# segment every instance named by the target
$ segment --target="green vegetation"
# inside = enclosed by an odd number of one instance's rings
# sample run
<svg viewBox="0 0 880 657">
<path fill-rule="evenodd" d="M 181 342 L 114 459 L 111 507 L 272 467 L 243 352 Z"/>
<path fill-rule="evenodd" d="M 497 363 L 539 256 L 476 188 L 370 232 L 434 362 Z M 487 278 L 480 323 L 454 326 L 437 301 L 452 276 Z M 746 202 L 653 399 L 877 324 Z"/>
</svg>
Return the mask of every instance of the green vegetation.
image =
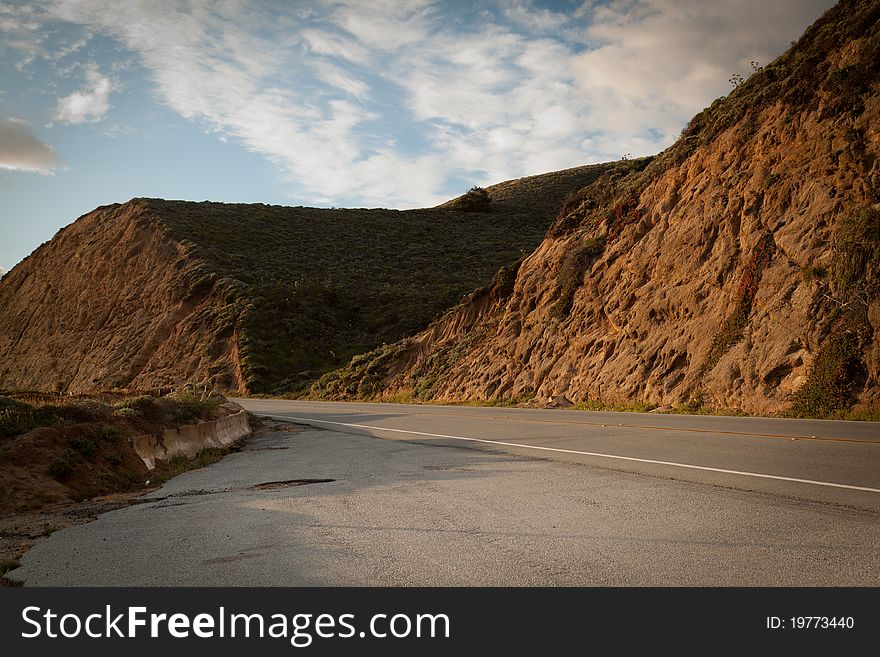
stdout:
<svg viewBox="0 0 880 657">
<path fill-rule="evenodd" d="M 605 236 L 588 238 L 578 243 L 568 251 L 562 261 L 556 280 L 555 301 L 550 312 L 552 317 L 563 318 L 568 316 L 573 305 L 574 295 L 583 282 L 583 278 L 589 267 L 602 253 L 605 247 Z"/>
<path fill-rule="evenodd" d="M 444 208 L 464 212 L 477 212 L 482 213 L 491 212 L 492 206 L 492 200 L 487 190 L 481 187 L 474 186 L 463 195 L 443 205 Z"/>
<path fill-rule="evenodd" d="M 214 463 L 220 460 L 231 451 L 227 448 L 202 448 L 193 460 L 181 455 L 173 456 L 161 469 L 156 471 L 152 477 L 152 483 L 160 484 L 178 475 L 188 471 L 201 468 Z"/>
<path fill-rule="evenodd" d="M 424 402 L 433 399 L 435 395 L 435 384 L 456 363 L 465 355 L 477 339 L 483 335 L 481 326 L 465 331 L 462 336 L 432 353 L 418 369 L 407 376 L 405 383 L 410 391 L 391 400 L 385 394 L 385 386 L 389 373 L 389 364 L 405 356 L 414 346 L 409 338 L 390 345 L 383 345 L 367 353 L 356 356 L 344 367 L 326 374 L 313 384 L 309 391 L 309 396 L 320 399 L 378 399 L 403 403 Z M 472 292 L 457 305 L 446 311 L 441 319 L 453 315 L 475 299 L 486 297 L 493 301 L 500 301 L 512 295 L 518 271 L 522 260 L 499 269 L 489 284 Z"/>
<path fill-rule="evenodd" d="M 514 263 L 537 246 L 564 197 L 604 173 L 607 165 L 593 165 L 503 183 L 466 194 L 464 198 L 491 197 L 491 212 L 455 210 L 456 200 L 438 208 L 403 211 L 375 209 L 333 209 L 147 200 L 148 208 L 175 238 L 206 264 L 188 282 L 186 296 L 197 302 L 210 294 L 219 301 L 215 314 L 204 321 L 218 341 L 236 335 L 244 380 L 248 392 L 280 394 L 302 392 L 321 375 L 378 346 L 413 335 L 475 288 L 487 282 L 500 267 Z M 234 387 L 218 373 L 217 385 Z"/>
<path fill-rule="evenodd" d="M 830 275 L 823 276 L 823 285 L 826 278 L 830 294 L 824 295 L 831 307 L 827 315 L 834 319 L 829 334 L 815 358 L 806 381 L 795 396 L 791 414 L 804 417 L 840 417 L 852 404 L 866 380 L 866 369 L 863 360 L 864 350 L 870 342 L 872 330 L 867 314 L 869 305 L 880 296 L 880 211 L 873 208 L 863 208 L 841 222 L 836 226 Z M 868 409 L 861 412 L 868 416 L 875 412 Z"/>
<path fill-rule="evenodd" d="M 0 562 L 0 576 L 3 576 L 10 571 L 20 567 L 21 563 L 16 559 L 7 559 Z"/>
<path fill-rule="evenodd" d="M 189 387 L 184 387 L 164 397 L 156 398 L 146 395 L 119 398 L 121 395 L 108 395 L 118 399 L 106 402 L 96 400 L 37 393 L 27 393 L 0 395 L 0 438 L 16 436 L 40 427 L 69 427 L 81 425 L 82 433 L 70 443 L 75 452 L 87 458 L 95 457 L 98 441 L 112 443 L 118 441 L 122 434 L 120 428 L 110 423 L 114 419 L 131 422 L 138 426 L 156 425 L 166 427 L 211 418 L 223 399 L 212 392 L 199 394 Z"/>
<path fill-rule="evenodd" d="M 764 269 L 768 266 L 775 252 L 776 248 L 772 234 L 768 233 L 756 245 L 751 257 L 745 267 L 742 274 L 735 307 L 731 314 L 723 321 L 718 333 L 713 340 L 709 353 L 702 367 L 704 372 L 710 371 L 719 362 L 720 358 L 736 344 L 742 338 L 743 332 L 748 324 L 753 304 Z"/>
<path fill-rule="evenodd" d="M 80 454 L 87 460 L 92 460 L 95 456 L 97 449 L 95 442 L 90 437 L 83 435 L 73 437 L 70 441 L 71 447 Z"/>
<path fill-rule="evenodd" d="M 801 268 L 801 274 L 802 280 L 806 283 L 825 280 L 828 276 L 828 272 L 826 268 L 820 266 L 810 265 L 806 265 Z"/>
<path fill-rule="evenodd" d="M 28 404 L 7 396 L 0 396 L 0 437 L 14 436 L 42 426 L 49 426 L 59 423 L 64 420 L 57 413 L 57 407 L 49 405 L 36 408 Z"/>
<path fill-rule="evenodd" d="M 593 234 L 604 222 L 606 226 L 606 239 L 609 243 L 618 237 L 624 227 L 638 218 L 638 190 L 646 183 L 645 172 L 649 170 L 654 158 L 646 157 L 632 160 L 625 160 L 607 165 L 606 170 L 590 184 L 569 195 L 564 201 L 553 224 L 548 232 L 548 237 L 561 238 L 578 231 Z"/>
<path fill-rule="evenodd" d="M 865 375 L 860 357 L 861 350 L 858 337 L 855 333 L 838 332 L 830 336 L 825 342 L 816 357 L 806 381 L 796 394 L 792 414 L 801 417 L 826 417 L 851 405 L 858 386 L 857 381 Z"/>
<path fill-rule="evenodd" d="M 54 458 L 48 467 L 46 472 L 56 479 L 61 480 L 68 476 L 71 472 L 73 467 L 72 463 L 73 455 L 71 451 L 67 450 L 62 454 Z"/>
<path fill-rule="evenodd" d="M 570 410 L 601 411 L 628 412 L 633 412 L 644 413 L 649 412 L 657 408 L 657 405 L 649 402 L 639 402 L 624 404 L 607 404 L 593 400 L 589 400 L 575 403 Z"/>
</svg>

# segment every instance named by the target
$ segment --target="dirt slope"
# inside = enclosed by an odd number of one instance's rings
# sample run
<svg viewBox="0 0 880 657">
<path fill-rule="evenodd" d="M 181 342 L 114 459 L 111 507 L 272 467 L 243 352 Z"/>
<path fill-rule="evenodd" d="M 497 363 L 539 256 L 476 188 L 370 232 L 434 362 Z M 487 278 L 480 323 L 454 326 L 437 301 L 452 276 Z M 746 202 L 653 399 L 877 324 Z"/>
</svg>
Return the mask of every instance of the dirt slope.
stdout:
<svg viewBox="0 0 880 657">
<path fill-rule="evenodd" d="M 878 2 L 842 1 L 807 31 L 788 52 L 694 118 L 675 145 L 649 162 L 634 162 L 598 180 L 564 208 L 538 248 L 512 274 L 451 311 L 416 337 L 378 350 L 323 378 L 312 392 L 318 397 L 343 398 L 405 396 L 441 400 L 518 399 L 536 397 L 541 401 L 678 404 L 705 404 L 760 413 L 784 411 L 812 415 L 829 415 L 853 405 L 876 406 L 880 400 L 880 40 Z"/>
<path fill-rule="evenodd" d="M 61 231 L 3 278 L 0 288 L 0 388 L 75 391 L 124 387 L 147 389 L 197 377 L 214 368 L 223 370 L 227 387 L 236 388 L 235 332 L 217 331 L 224 309 L 234 311 L 236 297 L 219 286 L 202 282 L 205 265 L 191 255 L 191 249 L 169 237 L 168 230 L 149 214 L 147 200 L 136 200 L 126 204 L 101 207 Z"/>
</svg>

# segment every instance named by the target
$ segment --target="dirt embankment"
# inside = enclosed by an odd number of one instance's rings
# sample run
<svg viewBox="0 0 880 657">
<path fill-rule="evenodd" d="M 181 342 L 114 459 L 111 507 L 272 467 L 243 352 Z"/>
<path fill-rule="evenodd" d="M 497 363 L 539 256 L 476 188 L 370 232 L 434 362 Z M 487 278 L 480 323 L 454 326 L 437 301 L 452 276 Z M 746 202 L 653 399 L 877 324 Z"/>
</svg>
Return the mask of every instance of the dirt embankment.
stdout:
<svg viewBox="0 0 880 657">
<path fill-rule="evenodd" d="M 54 390 L 77 393 L 118 388 L 150 389 L 210 378 L 221 388 L 232 391 L 241 387 L 235 328 L 238 313 L 236 296 L 205 272 L 202 262 L 191 256 L 189 246 L 171 239 L 163 226 L 149 214 L 143 199 L 96 209 L 62 231 L 3 277 L 0 293 L 0 386 L 9 390 Z"/>
<path fill-rule="evenodd" d="M 96 514 L 124 506 L 146 491 L 178 473 L 213 462 L 226 454 L 230 445 L 251 431 L 246 411 L 221 397 L 182 390 L 161 398 L 146 396 L 125 396 L 117 393 L 80 398 L 34 393 L 0 396 L 0 566 L 4 572 L 15 565 L 15 559 L 35 541 L 62 527 L 92 519 Z"/>
<path fill-rule="evenodd" d="M 791 51 L 694 118 L 677 144 L 650 162 L 602 178 L 570 201 L 538 249 L 522 263 L 505 299 L 472 298 L 411 340 L 378 351 L 325 378 L 314 389 L 316 396 L 339 398 L 410 396 L 428 400 L 566 399 L 572 402 L 702 404 L 757 413 L 791 412 L 826 416 L 851 406 L 876 408 L 880 401 L 880 39 L 876 2 L 843 2 L 817 23 Z"/>
</svg>

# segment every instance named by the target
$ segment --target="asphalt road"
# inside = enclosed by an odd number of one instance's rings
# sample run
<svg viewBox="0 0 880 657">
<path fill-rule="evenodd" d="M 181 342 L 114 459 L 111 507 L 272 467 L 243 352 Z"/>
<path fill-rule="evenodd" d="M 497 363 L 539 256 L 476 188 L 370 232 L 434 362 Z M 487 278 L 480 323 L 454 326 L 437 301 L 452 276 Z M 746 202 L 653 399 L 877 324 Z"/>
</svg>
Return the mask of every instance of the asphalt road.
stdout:
<svg viewBox="0 0 880 657">
<path fill-rule="evenodd" d="M 249 409 L 313 427 L 261 431 L 220 463 L 176 477 L 140 504 L 106 514 L 93 523 L 59 531 L 27 553 L 10 576 L 41 585 L 880 585 L 880 436 L 875 424 L 454 407 L 316 403 L 243 400 Z"/>
<path fill-rule="evenodd" d="M 264 400 L 237 400 L 251 411 L 344 432 L 366 434 L 387 439 L 497 451 L 710 484 L 726 486 L 880 510 L 880 424 L 863 422 L 601 412 L 424 405 L 327 403 Z"/>
</svg>

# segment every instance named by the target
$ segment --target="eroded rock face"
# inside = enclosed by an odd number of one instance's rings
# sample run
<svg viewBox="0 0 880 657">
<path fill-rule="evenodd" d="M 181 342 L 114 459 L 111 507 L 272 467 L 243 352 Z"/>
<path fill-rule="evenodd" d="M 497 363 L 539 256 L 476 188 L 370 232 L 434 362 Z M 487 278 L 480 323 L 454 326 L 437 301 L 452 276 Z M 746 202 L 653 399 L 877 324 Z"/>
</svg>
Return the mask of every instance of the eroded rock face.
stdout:
<svg viewBox="0 0 880 657">
<path fill-rule="evenodd" d="M 815 358 L 832 335 L 855 332 L 861 360 L 850 387 L 853 402 L 878 403 L 880 306 L 876 293 L 838 283 L 835 261 L 836 229 L 859 211 L 868 223 L 880 221 L 880 159 L 880 80 L 876 58 L 878 35 L 876 3 L 844 2 L 809 31 L 799 45 L 749 85 L 696 117 L 692 124 L 708 123 L 716 116 L 738 117 L 727 125 L 716 119 L 712 132 L 692 130 L 642 171 L 597 185 L 560 216 L 542 244 L 523 262 L 510 295 L 503 299 L 476 298 L 440 320 L 425 333 L 372 357 L 382 367 L 353 366 L 322 381 L 315 391 L 321 396 L 353 397 L 351 378 L 367 374 L 379 380 L 366 388 L 386 397 L 403 393 L 433 399 L 492 399 L 536 396 L 540 400 L 683 403 L 696 396 L 709 404 L 759 413 L 787 410 L 808 381 Z M 821 84 L 788 88 L 780 81 L 807 57 Z M 862 21 L 836 43 L 829 37 L 843 14 Z M 865 243 L 867 268 L 878 267 L 878 244 Z M 849 307 L 865 306 L 850 317 Z"/>
<path fill-rule="evenodd" d="M 0 387 L 10 389 L 54 389 L 70 393 L 119 387 L 151 389 L 209 377 L 226 390 L 241 388 L 234 321 L 223 321 L 224 313 L 236 315 L 235 298 L 204 271 L 200 262 L 189 255 L 188 247 L 170 238 L 148 211 L 146 202 L 137 200 L 125 204 L 100 207 L 66 228 L 4 277 L 0 293 Z"/>
</svg>

